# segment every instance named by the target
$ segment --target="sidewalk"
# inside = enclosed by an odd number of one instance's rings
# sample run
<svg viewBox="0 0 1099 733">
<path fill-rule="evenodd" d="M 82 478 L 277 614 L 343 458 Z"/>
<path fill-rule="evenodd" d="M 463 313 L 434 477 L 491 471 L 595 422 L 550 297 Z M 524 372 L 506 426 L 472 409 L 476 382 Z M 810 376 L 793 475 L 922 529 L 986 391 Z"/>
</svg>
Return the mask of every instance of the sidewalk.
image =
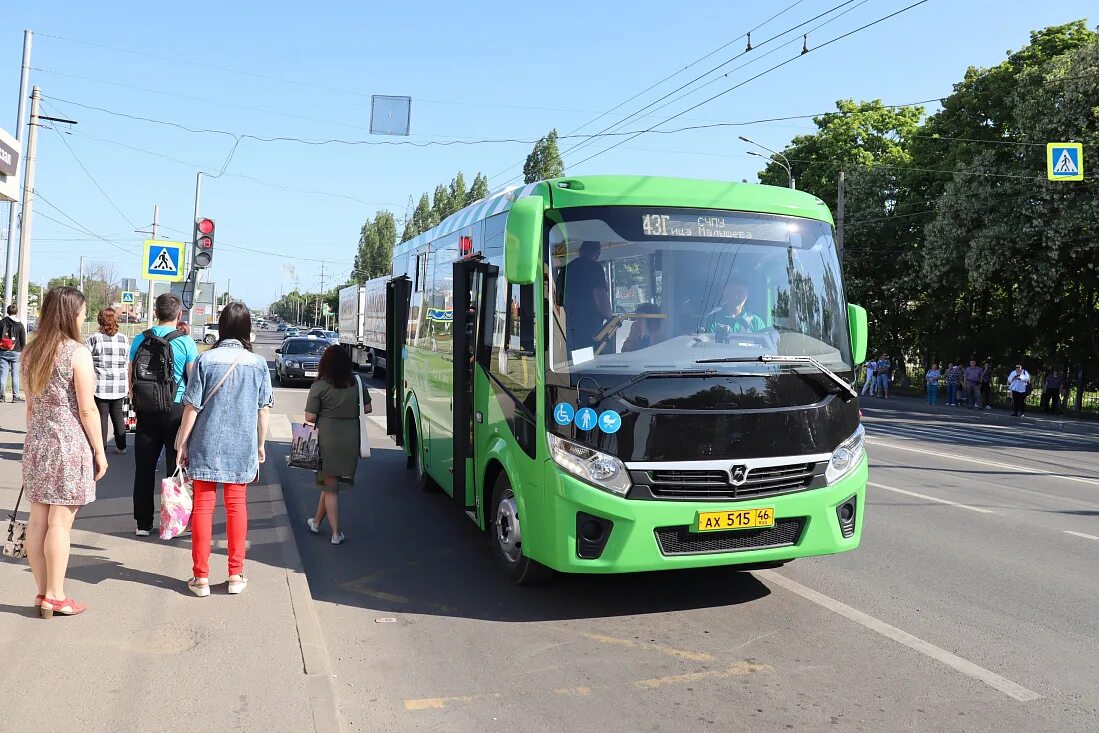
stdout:
<svg viewBox="0 0 1099 733">
<path fill-rule="evenodd" d="M 143 727 L 255 731 L 342 731 L 335 705 L 326 653 L 296 545 L 288 523 L 277 471 L 270 462 L 262 468 L 258 483 L 249 487 L 249 545 L 245 571 L 251 581 L 245 594 L 230 597 L 225 593 L 226 557 L 223 509 L 215 515 L 211 596 L 200 600 L 184 587 L 191 571 L 189 535 L 166 542 L 156 537 L 136 538 L 132 516 L 133 450 L 121 457 L 108 450 L 109 473 L 97 486 L 97 501 L 79 511 L 74 527 L 66 593 L 89 606 L 81 617 L 40 620 L 33 610 L 34 585 L 27 562 L 0 557 L 0 688 L 10 691 L 1 726 L 6 730 L 116 731 Z M 24 405 L 1 404 L 0 409 L 0 514 L 6 539 L 7 517 L 16 500 L 21 479 L 20 459 L 25 429 Z"/>
<path fill-rule="evenodd" d="M 1053 415 L 1043 413 L 1038 409 L 1028 410 L 1023 418 L 1014 418 L 1007 409 L 978 410 L 965 407 L 950 407 L 941 403 L 934 406 L 928 405 L 924 396 L 892 395 L 887 399 L 876 398 L 860 394 L 860 408 L 869 416 L 884 416 L 892 412 L 905 412 L 936 415 L 955 420 L 970 420 L 987 423 L 1006 424 L 1079 434 L 1099 436 L 1099 421 L 1075 417 L 1071 414 Z"/>
</svg>

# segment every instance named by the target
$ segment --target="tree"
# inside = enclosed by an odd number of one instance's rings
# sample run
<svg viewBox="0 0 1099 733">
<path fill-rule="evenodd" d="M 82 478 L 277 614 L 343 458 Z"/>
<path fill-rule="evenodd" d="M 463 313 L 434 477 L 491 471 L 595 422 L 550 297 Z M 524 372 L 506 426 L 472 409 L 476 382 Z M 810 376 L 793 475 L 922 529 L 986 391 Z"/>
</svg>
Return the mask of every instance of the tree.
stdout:
<svg viewBox="0 0 1099 733">
<path fill-rule="evenodd" d="M 469 202 L 478 201 L 487 197 L 489 193 L 488 180 L 482 173 L 478 172 L 471 187 L 469 197 Z"/>
<path fill-rule="evenodd" d="M 79 288 L 80 284 L 79 276 L 73 274 L 69 275 L 58 276 L 50 279 L 47 284 L 47 288 L 61 287 L 64 286 Z"/>
<path fill-rule="evenodd" d="M 427 231 L 436 225 L 438 221 L 434 214 L 427 194 L 423 193 L 412 215 L 413 226 L 417 234 Z"/>
<path fill-rule="evenodd" d="M 902 349 L 908 345 L 912 326 L 911 288 L 913 271 L 911 238 L 905 236 L 906 218 L 894 216 L 897 200 L 904 195 L 903 169 L 909 162 L 908 146 L 923 115 L 923 108 L 893 108 L 884 106 L 880 100 L 866 101 L 838 100 L 837 111 L 814 118 L 818 131 L 810 135 L 798 135 L 784 150 L 800 188 L 814 194 L 835 210 L 837 199 L 839 170 L 846 173 L 845 217 L 850 224 L 845 229 L 844 273 L 848 300 L 867 307 L 875 348 Z M 774 160 L 759 175 L 761 183 L 787 186 L 787 172 Z"/>
<path fill-rule="evenodd" d="M 523 170 L 525 183 L 531 183 L 543 180 L 560 177 L 564 174 L 564 164 L 558 146 L 558 132 L 553 128 L 546 136 L 538 140 L 534 145 L 524 164 Z"/>
<path fill-rule="evenodd" d="M 466 188 L 463 172 L 459 171 L 454 179 L 451 181 L 449 189 L 449 196 L 453 211 L 459 211 L 471 202 L 470 193 Z"/>
<path fill-rule="evenodd" d="M 443 184 L 438 184 L 433 193 L 431 210 L 433 217 L 436 222 L 440 222 L 449 216 L 454 211 L 447 186 Z"/>
</svg>

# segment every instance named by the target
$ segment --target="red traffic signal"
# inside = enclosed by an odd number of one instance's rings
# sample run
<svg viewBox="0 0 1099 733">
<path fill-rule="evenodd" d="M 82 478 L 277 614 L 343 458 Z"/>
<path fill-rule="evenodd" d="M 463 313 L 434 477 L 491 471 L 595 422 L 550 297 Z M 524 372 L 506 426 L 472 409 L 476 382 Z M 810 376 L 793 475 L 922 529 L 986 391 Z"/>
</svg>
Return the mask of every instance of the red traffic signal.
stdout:
<svg viewBox="0 0 1099 733">
<path fill-rule="evenodd" d="M 192 260 L 193 267 L 197 269 L 204 269 L 209 267 L 212 262 L 214 241 L 213 236 L 215 229 L 215 224 L 213 220 L 208 218 L 197 218 L 195 222 L 195 229 Z"/>
</svg>

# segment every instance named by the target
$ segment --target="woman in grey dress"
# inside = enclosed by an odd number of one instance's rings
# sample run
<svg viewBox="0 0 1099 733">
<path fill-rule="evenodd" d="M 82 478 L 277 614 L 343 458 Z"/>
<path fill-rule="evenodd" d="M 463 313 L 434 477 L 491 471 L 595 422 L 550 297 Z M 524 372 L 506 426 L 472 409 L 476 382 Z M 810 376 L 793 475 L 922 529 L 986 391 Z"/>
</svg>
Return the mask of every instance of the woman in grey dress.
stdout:
<svg viewBox="0 0 1099 733">
<path fill-rule="evenodd" d="M 45 293 L 37 334 L 24 350 L 21 362 L 27 402 L 27 427 L 22 464 L 24 490 L 31 504 L 26 546 L 37 589 L 35 603 L 43 619 L 58 615 L 71 616 L 84 612 L 85 606 L 65 596 L 64 584 L 70 552 L 70 531 L 78 508 L 95 500 L 95 484 L 107 471 L 99 414 L 94 399 L 96 378 L 91 354 L 80 338 L 80 327 L 86 316 L 85 297 L 74 287 L 57 287 Z"/>
<path fill-rule="evenodd" d="M 327 517 L 332 532 L 330 544 L 337 545 L 344 541 L 344 534 L 340 530 L 338 508 L 338 492 L 342 486 L 347 487 L 353 485 L 360 455 L 359 428 L 359 410 L 369 414 L 372 410 L 368 391 L 362 387 L 363 402 L 360 407 L 358 378 L 354 373 L 353 362 L 341 345 L 333 345 L 324 351 L 318 369 L 318 379 L 312 386 L 308 395 L 305 410 L 305 421 L 317 423 L 322 466 L 316 475 L 316 482 L 321 491 L 315 516 L 306 521 L 310 531 L 318 535 L 322 521 Z"/>
</svg>

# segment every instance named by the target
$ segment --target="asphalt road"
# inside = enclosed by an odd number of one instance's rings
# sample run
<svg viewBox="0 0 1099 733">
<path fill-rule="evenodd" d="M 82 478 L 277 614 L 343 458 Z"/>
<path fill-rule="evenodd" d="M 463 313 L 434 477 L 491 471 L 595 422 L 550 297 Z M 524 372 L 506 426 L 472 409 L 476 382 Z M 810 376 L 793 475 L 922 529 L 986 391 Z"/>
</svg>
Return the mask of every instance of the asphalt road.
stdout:
<svg viewBox="0 0 1099 733">
<path fill-rule="evenodd" d="M 862 545 L 855 553 L 796 561 L 777 571 L 738 573 L 725 570 L 608 577 L 561 577 L 543 588 L 514 588 L 496 571 L 484 536 L 441 494 L 422 494 L 413 485 L 402 455 L 378 428 L 373 435 L 376 455 L 361 466 L 356 488 L 340 496 L 347 544 L 335 548 L 303 527 L 317 500 L 309 474 L 282 467 L 285 494 L 336 675 L 338 700 L 351 730 L 601 730 L 1099 731 L 1099 435 L 1068 431 L 1029 419 L 1012 423 L 959 409 L 909 410 L 899 401 L 864 405 L 872 470 Z M 306 389 L 277 389 L 276 423 L 301 416 Z M 272 337 L 261 335 L 259 351 L 272 358 Z M 380 391 L 374 405 L 382 416 Z"/>
</svg>

